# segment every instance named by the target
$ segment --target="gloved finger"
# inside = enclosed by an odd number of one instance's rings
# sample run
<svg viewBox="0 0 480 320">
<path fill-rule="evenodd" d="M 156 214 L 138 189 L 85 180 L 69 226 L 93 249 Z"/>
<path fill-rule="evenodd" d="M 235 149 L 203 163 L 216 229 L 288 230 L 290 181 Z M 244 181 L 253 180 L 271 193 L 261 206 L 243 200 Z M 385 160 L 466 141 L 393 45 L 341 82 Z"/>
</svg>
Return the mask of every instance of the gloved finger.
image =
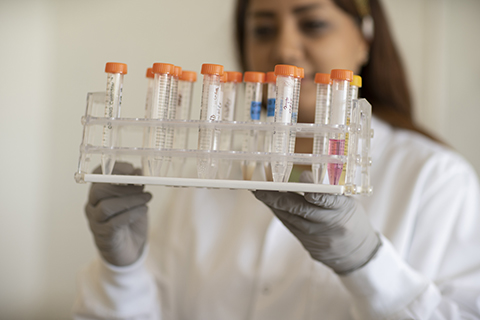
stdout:
<svg viewBox="0 0 480 320">
<path fill-rule="evenodd" d="M 281 210 L 270 207 L 269 207 L 275 215 L 286 227 L 292 231 L 295 231 L 291 229 L 295 229 L 302 232 L 305 232 L 311 229 L 310 226 L 311 226 L 313 222 L 307 220 L 299 216 L 294 215 L 286 211 Z"/>
<path fill-rule="evenodd" d="M 342 207 L 346 205 L 346 204 L 350 199 L 344 196 L 340 196 L 328 194 L 316 193 L 305 193 L 305 200 L 311 203 L 320 207 L 333 209 L 337 209 Z M 301 173 L 299 181 L 305 183 L 313 183 L 313 172 L 305 170 Z"/>
<path fill-rule="evenodd" d="M 115 162 L 112 174 L 121 175 L 132 175 L 134 168 L 132 164 L 130 163 L 116 161 L 118 162 Z M 101 174 L 102 173 L 101 166 L 99 166 L 94 169 L 93 173 L 97 174 Z"/>
<path fill-rule="evenodd" d="M 139 206 L 127 211 L 122 212 L 111 217 L 108 221 L 100 223 L 95 221 L 89 220 L 90 227 L 93 232 L 98 239 L 99 240 L 104 239 L 104 240 L 109 238 L 114 230 L 126 226 L 131 228 L 131 224 L 135 223 L 136 221 L 145 216 L 148 211 L 148 207 L 145 205 Z"/>
<path fill-rule="evenodd" d="M 143 175 L 143 170 L 140 168 L 135 168 L 133 172 L 132 171 L 132 175 L 136 175 L 141 176 Z"/>
<path fill-rule="evenodd" d="M 296 193 L 286 192 L 288 193 L 283 193 L 276 191 L 270 191 L 258 190 L 254 192 L 256 198 L 264 203 L 273 209 L 285 211 L 313 222 L 323 222 L 331 216 L 331 212 L 327 209 L 323 209 L 306 201 L 303 196 Z"/>
<path fill-rule="evenodd" d="M 327 209 L 331 209 L 335 210 L 352 206 L 354 201 L 352 198 L 345 196 L 328 194 L 320 193 L 306 193 L 304 197 L 306 201 L 317 206 Z"/>
<path fill-rule="evenodd" d="M 146 215 L 148 211 L 148 207 L 146 205 L 142 205 L 131 209 L 131 210 L 126 211 L 114 216 L 108 220 L 107 225 L 112 228 L 116 228 L 131 224 L 135 222 L 142 217 Z"/>
<path fill-rule="evenodd" d="M 309 236 L 313 234 L 315 238 L 313 246 L 318 250 L 325 250 L 330 248 L 332 243 L 331 237 L 332 231 L 326 226 L 317 224 L 309 221 L 297 216 L 295 216 L 287 212 L 275 209 L 272 209 L 277 218 L 284 224 L 286 228 L 300 240 L 304 246 L 309 244 Z"/>
<path fill-rule="evenodd" d="M 308 202 L 320 207 L 332 209 L 338 209 L 344 206 L 351 200 L 347 197 L 328 194 L 316 193 L 305 193 L 305 198 Z M 313 174 L 311 171 L 306 170 L 301 173 L 299 181 L 303 183 L 314 183 Z"/>
<path fill-rule="evenodd" d="M 313 250 L 317 252 L 330 249 L 333 243 L 332 239 L 333 232 L 326 225 L 314 223 L 297 216 L 295 216 L 287 212 L 275 209 L 272 210 L 276 216 L 285 226 L 302 244 L 310 253 L 314 259 L 318 260 L 318 255 L 313 255 Z"/>
<path fill-rule="evenodd" d="M 106 199 L 99 202 L 97 206 L 92 206 L 91 204 L 87 204 L 86 211 L 88 219 L 100 223 L 108 221 L 112 217 L 121 213 L 146 204 L 147 202 L 151 200 L 152 196 L 150 193 L 142 193 L 128 196 L 112 198 Z"/>
<path fill-rule="evenodd" d="M 122 197 L 127 195 L 142 194 L 144 187 L 143 185 L 116 185 L 105 183 L 93 183 L 90 189 L 88 202 L 94 206 L 95 206 L 101 201 L 108 198 Z"/>
</svg>

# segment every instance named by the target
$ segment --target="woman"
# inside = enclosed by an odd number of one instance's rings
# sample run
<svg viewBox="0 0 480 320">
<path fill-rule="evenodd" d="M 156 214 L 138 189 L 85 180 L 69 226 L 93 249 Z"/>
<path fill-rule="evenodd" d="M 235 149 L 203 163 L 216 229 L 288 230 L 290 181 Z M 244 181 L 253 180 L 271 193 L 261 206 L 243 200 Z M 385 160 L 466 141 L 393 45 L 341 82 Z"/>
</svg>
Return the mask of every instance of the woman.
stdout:
<svg viewBox="0 0 480 320">
<path fill-rule="evenodd" d="M 406 81 L 378 1 L 319 0 L 239 0 L 237 11 L 239 50 L 243 66 L 249 70 L 270 71 L 278 62 L 305 67 L 307 81 L 303 82 L 299 121 L 313 122 L 314 94 L 313 74 L 336 68 L 350 69 L 364 77 L 363 94 L 373 105 L 375 138 L 372 143 L 372 184 L 376 187 L 372 197 L 350 197 L 308 194 L 304 198 L 296 194 L 272 192 L 255 192 L 258 202 L 250 192 L 192 189 L 180 190 L 165 209 L 157 231 L 148 239 L 149 249 L 145 249 L 147 224 L 146 204 L 152 197 L 137 186 L 93 185 L 86 210 L 95 241 L 102 257 L 90 265 L 80 276 L 79 297 L 75 309 L 78 318 L 94 318 L 237 319 L 446 319 L 480 318 L 480 257 L 477 247 L 480 243 L 479 186 L 474 172 L 461 157 L 422 134 L 413 125 Z M 134 168 L 126 164 L 119 164 L 116 169 L 118 173 L 133 174 Z M 301 152 L 308 152 L 311 141 L 299 140 L 296 147 Z M 371 15 L 375 25 L 374 32 L 367 30 Z"/>
</svg>

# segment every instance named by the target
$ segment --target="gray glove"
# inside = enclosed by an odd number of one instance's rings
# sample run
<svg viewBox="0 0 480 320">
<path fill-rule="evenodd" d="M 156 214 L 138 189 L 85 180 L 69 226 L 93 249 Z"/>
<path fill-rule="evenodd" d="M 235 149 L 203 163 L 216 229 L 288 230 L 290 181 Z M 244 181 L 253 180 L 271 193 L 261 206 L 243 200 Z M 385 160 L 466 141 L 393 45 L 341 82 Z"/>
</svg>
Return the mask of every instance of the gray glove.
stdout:
<svg viewBox="0 0 480 320">
<path fill-rule="evenodd" d="M 310 254 L 312 258 L 321 262 L 333 269 L 337 274 L 347 274 L 367 264 L 381 245 L 381 241 L 371 226 L 362 206 L 351 197 L 316 193 L 308 193 L 302 196 L 296 193 L 258 190 L 254 193 L 257 199 L 265 203 L 282 222 L 298 239 Z M 306 179 L 303 173 L 301 181 Z"/>
<path fill-rule="evenodd" d="M 146 203 L 153 197 L 150 193 L 143 192 L 144 186 L 128 185 L 116 185 L 101 183 L 92 183 L 87 204 L 85 208 L 87 218 L 97 247 L 104 259 L 111 264 L 118 266 L 125 266 L 134 263 L 141 255 L 147 238 L 148 220 Z M 128 163 L 117 162 L 113 170 L 113 174 L 133 175 L 140 173 L 139 169 L 134 170 L 133 166 Z M 93 172 L 100 173 L 102 169 L 98 168 Z"/>
</svg>

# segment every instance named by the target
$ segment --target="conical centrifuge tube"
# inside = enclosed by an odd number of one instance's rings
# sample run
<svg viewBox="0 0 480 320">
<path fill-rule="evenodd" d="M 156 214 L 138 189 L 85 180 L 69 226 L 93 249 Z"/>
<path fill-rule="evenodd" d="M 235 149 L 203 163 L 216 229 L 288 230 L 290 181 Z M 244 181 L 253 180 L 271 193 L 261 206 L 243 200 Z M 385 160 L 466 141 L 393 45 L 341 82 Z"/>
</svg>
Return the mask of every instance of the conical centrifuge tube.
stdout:
<svg viewBox="0 0 480 320">
<path fill-rule="evenodd" d="M 266 122 L 273 123 L 274 121 L 275 110 L 276 90 L 276 77 L 274 72 L 269 72 L 266 74 L 267 90 L 267 113 Z M 272 152 L 272 131 L 265 131 L 265 137 L 264 152 Z M 264 164 L 264 168 L 265 174 L 267 181 L 271 181 L 273 180 L 271 167 L 271 163 L 265 160 Z"/>
<path fill-rule="evenodd" d="M 349 92 L 348 91 L 347 110 L 347 115 L 346 113 L 347 121 L 347 125 L 349 125 L 353 104 L 353 100 L 359 99 L 358 98 L 359 90 L 362 86 L 362 80 L 361 76 L 355 75 L 354 74 L 353 79 L 350 83 Z"/>
<path fill-rule="evenodd" d="M 335 125 L 346 125 L 347 100 L 350 83 L 353 79 L 353 72 L 349 70 L 337 69 L 332 70 L 330 75 L 332 82 L 332 92 L 331 113 L 330 124 Z M 329 141 L 329 155 L 344 155 L 345 139 L 345 134 L 333 134 Z M 330 184 L 334 185 L 338 185 L 344 164 L 342 163 L 328 163 L 328 172 Z"/>
<path fill-rule="evenodd" d="M 168 108 L 170 93 L 171 78 L 174 71 L 174 65 L 165 63 L 153 63 L 154 83 L 154 90 L 152 106 L 151 119 L 166 119 L 168 114 Z M 150 129 L 149 146 L 150 148 L 159 149 L 165 149 L 165 135 L 166 131 L 164 126 L 159 126 Z M 160 176 L 163 159 L 161 156 L 148 156 L 148 167 L 151 176 Z"/>
<path fill-rule="evenodd" d="M 243 76 L 241 72 L 227 71 L 225 72 L 226 80 L 222 85 L 223 98 L 222 115 L 222 121 L 234 121 L 236 110 L 236 102 L 238 86 L 242 81 Z M 231 151 L 232 146 L 233 134 L 232 130 L 223 130 L 221 134 L 220 150 Z M 232 161 L 228 159 L 223 159 L 219 161 L 218 177 L 221 179 L 228 179 L 231 171 Z"/>
<path fill-rule="evenodd" d="M 297 72 L 294 79 L 295 83 L 294 94 L 294 100 L 292 116 L 292 124 L 296 124 L 298 117 L 299 101 L 300 97 L 301 81 L 304 77 L 304 68 L 297 67 Z M 289 153 L 294 153 L 295 149 L 296 135 L 296 130 L 290 130 Z M 288 182 L 293 168 L 293 162 L 287 162 L 287 168 L 286 173 L 284 177 L 284 182 Z"/>
<path fill-rule="evenodd" d="M 227 83 L 228 77 L 226 72 L 224 72 L 220 77 L 220 87 L 219 100 L 221 104 L 221 108 L 222 108 L 220 116 L 220 120 L 222 120 L 223 116 L 224 103 L 224 96 L 225 84 Z M 225 165 L 225 160 L 223 159 L 218 159 L 217 166 L 217 171 L 216 175 L 217 175 L 222 178 L 224 177 L 222 175 L 221 177 L 219 173 L 221 170 L 223 175 L 224 171 Z M 218 149 L 214 149 L 217 150 L 222 150 L 222 136 L 226 130 L 216 130 L 216 133 L 218 133 Z"/>
<path fill-rule="evenodd" d="M 294 102 L 294 94 L 295 82 L 294 78 L 296 74 L 296 67 L 291 65 L 276 65 L 275 69 L 277 93 L 276 98 L 276 103 L 274 121 L 277 124 L 292 125 L 292 118 Z M 286 128 L 276 129 L 273 133 L 273 152 L 283 154 L 289 153 L 290 149 L 290 127 L 284 127 Z M 272 174 L 274 182 L 283 182 L 286 174 L 288 164 L 286 160 L 280 158 L 272 154 Z"/>
<path fill-rule="evenodd" d="M 190 118 L 194 84 L 197 79 L 197 73 L 193 71 L 186 71 L 184 70 L 179 78 L 178 85 L 178 95 L 177 110 L 175 116 L 177 120 L 189 120 Z M 188 146 L 188 139 L 189 133 L 187 128 L 183 127 L 179 127 L 175 129 L 174 142 L 174 148 L 179 149 L 186 150 Z M 173 164 L 176 177 L 180 177 L 186 160 L 185 156 L 175 160 Z"/>
<path fill-rule="evenodd" d="M 176 112 L 178 100 L 178 82 L 179 78 L 182 73 L 182 68 L 178 66 L 174 66 L 174 70 L 170 79 L 170 87 L 169 102 L 167 108 L 167 120 L 175 120 L 176 116 Z M 173 149 L 174 132 L 176 130 L 172 127 L 167 127 L 165 137 L 165 149 Z M 172 158 L 169 156 L 164 156 L 161 171 L 161 176 L 167 176 L 170 168 Z"/>
<path fill-rule="evenodd" d="M 263 85 L 265 81 L 265 73 L 259 72 L 245 72 L 244 75 L 245 88 L 244 117 L 246 122 L 260 122 L 261 109 L 263 89 Z M 245 133 L 242 149 L 243 152 L 258 152 L 258 130 L 250 130 Z M 251 180 L 256 166 L 256 161 L 244 160 L 241 164 L 242 171 L 244 180 Z"/>
<path fill-rule="evenodd" d="M 358 99 L 358 94 L 359 90 L 362 86 L 362 79 L 359 75 L 354 75 L 349 88 L 347 102 L 346 121 L 346 125 L 350 125 L 351 115 L 353 104 L 353 100 Z M 346 166 L 343 166 L 342 172 L 339 183 L 341 185 L 345 185 Z M 346 157 L 348 153 L 349 135 L 348 131 L 345 135 L 345 149 L 344 153 Z"/>
<path fill-rule="evenodd" d="M 224 72 L 223 66 L 214 64 L 203 64 L 202 67 L 201 73 L 204 77 L 203 80 L 202 97 L 200 115 L 200 120 L 205 121 L 217 121 L 221 120 L 222 106 L 222 99 L 220 79 Z M 220 129 L 200 128 L 199 132 L 198 149 L 206 151 L 218 150 L 220 134 Z M 199 155 L 197 158 L 197 169 L 198 177 L 201 178 L 214 179 L 218 169 L 218 159 L 211 157 L 208 155 Z"/>
<path fill-rule="evenodd" d="M 151 114 L 154 86 L 154 76 L 152 68 L 148 68 L 146 72 L 147 83 L 147 87 L 145 107 L 145 117 L 146 119 L 150 118 Z M 144 130 L 143 140 L 142 147 L 144 148 L 148 148 L 149 144 L 148 140 L 150 135 L 150 127 L 145 127 Z M 149 175 L 148 164 L 147 156 L 142 156 L 142 167 L 143 175 Z"/>
<path fill-rule="evenodd" d="M 127 65 L 122 63 L 115 63 L 111 62 L 106 63 L 105 70 L 107 74 L 107 80 L 105 102 L 105 118 L 116 118 L 120 117 L 121 106 L 123 86 L 123 78 L 126 73 L 127 75 Z M 110 121 L 103 127 L 102 144 L 103 147 L 112 148 L 116 146 L 118 131 L 118 127 L 113 127 Z M 104 153 L 101 157 L 102 174 L 109 175 L 112 173 L 116 158 L 115 154 L 109 153 L 110 154 Z"/>
<path fill-rule="evenodd" d="M 315 124 L 325 125 L 329 124 L 329 119 L 331 96 L 331 85 L 330 74 L 322 73 L 315 74 L 316 92 Z M 327 133 L 323 132 L 314 134 L 313 149 L 313 154 L 322 155 L 328 155 L 328 140 Z M 325 176 L 327 165 L 324 163 L 314 163 L 312 166 L 312 170 L 314 181 L 314 183 L 319 184 L 323 182 Z"/>
</svg>

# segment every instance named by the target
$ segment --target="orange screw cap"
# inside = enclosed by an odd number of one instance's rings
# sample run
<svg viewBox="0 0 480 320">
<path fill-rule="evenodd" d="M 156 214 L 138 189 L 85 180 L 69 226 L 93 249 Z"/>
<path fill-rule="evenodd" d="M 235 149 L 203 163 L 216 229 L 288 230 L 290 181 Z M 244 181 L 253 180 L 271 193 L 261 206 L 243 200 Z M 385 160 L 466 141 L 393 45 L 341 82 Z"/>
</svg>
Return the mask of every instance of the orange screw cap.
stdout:
<svg viewBox="0 0 480 320">
<path fill-rule="evenodd" d="M 179 76 L 179 80 L 192 82 L 196 82 L 197 78 L 197 73 L 193 71 L 182 71 L 182 73 L 180 77 Z"/>
<path fill-rule="evenodd" d="M 330 74 L 324 73 L 316 73 L 314 82 L 318 84 L 329 84 L 331 83 Z"/>
<path fill-rule="evenodd" d="M 299 67 L 297 68 L 298 74 L 298 75 L 302 80 L 304 77 L 304 68 Z"/>
<path fill-rule="evenodd" d="M 154 63 L 152 69 L 153 73 L 156 74 L 173 74 L 174 72 L 174 66 L 173 64 L 163 63 Z"/>
<path fill-rule="evenodd" d="M 212 64 L 203 64 L 201 70 L 201 74 L 204 75 L 216 75 L 220 76 L 223 75 L 224 71 L 224 67 L 222 65 Z"/>
<path fill-rule="evenodd" d="M 244 75 L 244 82 L 257 82 L 264 83 L 265 81 L 265 73 L 261 72 L 245 72 Z"/>
<path fill-rule="evenodd" d="M 107 64 L 106 62 L 105 71 L 107 73 L 114 73 L 127 74 L 127 65 L 123 63 L 108 62 Z"/>
<path fill-rule="evenodd" d="M 241 72 L 229 71 L 226 72 L 228 78 L 227 82 L 233 82 L 238 83 L 242 82 L 242 78 L 243 76 Z"/>
<path fill-rule="evenodd" d="M 341 69 L 334 69 L 331 71 L 330 78 L 333 80 L 345 80 L 351 82 L 353 79 L 353 71 L 349 70 Z"/>
<path fill-rule="evenodd" d="M 220 77 L 220 82 L 222 83 L 226 83 L 228 80 L 228 76 L 226 72 L 224 72 Z"/>
<path fill-rule="evenodd" d="M 178 78 L 179 77 L 181 76 L 182 72 L 182 68 L 178 66 L 174 66 L 174 69 L 173 76 Z"/>
<path fill-rule="evenodd" d="M 154 76 L 153 69 L 151 68 L 147 68 L 146 75 L 147 78 L 154 78 Z"/>
<path fill-rule="evenodd" d="M 299 75 L 299 70 L 296 66 L 295 69 L 295 73 L 294 77 L 297 78 L 301 77 Z"/>
<path fill-rule="evenodd" d="M 274 72 L 268 72 L 266 75 L 266 82 L 269 83 L 276 83 L 276 76 Z"/>
<path fill-rule="evenodd" d="M 290 76 L 295 77 L 296 73 L 296 67 L 292 65 L 277 65 L 275 66 L 275 70 L 274 72 L 276 76 Z"/>
</svg>

